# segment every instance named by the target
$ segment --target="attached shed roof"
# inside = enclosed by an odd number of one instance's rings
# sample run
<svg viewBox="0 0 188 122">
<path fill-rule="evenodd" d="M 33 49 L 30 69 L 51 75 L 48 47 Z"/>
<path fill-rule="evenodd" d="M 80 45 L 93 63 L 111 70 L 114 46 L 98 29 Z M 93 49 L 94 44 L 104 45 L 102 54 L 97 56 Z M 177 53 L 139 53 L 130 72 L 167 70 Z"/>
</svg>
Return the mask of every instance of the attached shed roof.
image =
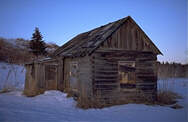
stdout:
<svg viewBox="0 0 188 122">
<path fill-rule="evenodd" d="M 83 33 L 80 34 L 75 37 L 66 43 L 55 51 L 53 55 L 55 56 L 59 55 L 67 57 L 66 56 L 76 57 L 81 56 L 85 56 L 86 54 L 90 54 L 97 49 L 100 45 L 101 44 L 117 30 L 122 25 L 129 19 L 135 23 L 136 24 L 133 19 L 129 16 L 119 20 L 105 25 L 94 29 L 90 31 Z M 151 44 L 152 44 L 156 51 L 156 54 L 162 54 L 158 48 L 155 45 L 149 38 L 145 33 L 144 33 L 149 40 Z M 139 27 L 138 24 L 137 26 Z"/>
<path fill-rule="evenodd" d="M 47 58 L 36 59 L 26 63 L 23 65 L 31 65 L 35 63 L 40 63 L 53 62 L 57 60 L 49 57 L 45 57 Z"/>
</svg>

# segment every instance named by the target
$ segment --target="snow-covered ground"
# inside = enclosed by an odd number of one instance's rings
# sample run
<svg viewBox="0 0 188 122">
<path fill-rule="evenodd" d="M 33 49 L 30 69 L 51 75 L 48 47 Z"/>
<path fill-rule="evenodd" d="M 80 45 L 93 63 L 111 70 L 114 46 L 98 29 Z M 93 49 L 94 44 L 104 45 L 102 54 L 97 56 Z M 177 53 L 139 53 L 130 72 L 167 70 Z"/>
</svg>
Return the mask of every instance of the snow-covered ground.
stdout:
<svg viewBox="0 0 188 122">
<path fill-rule="evenodd" d="M 161 106 L 155 105 L 155 106 L 140 104 L 135 104 L 119 105 L 111 107 L 100 109 L 93 109 L 83 110 L 76 107 L 76 102 L 71 98 L 66 98 L 66 94 L 58 91 L 47 91 L 43 94 L 35 97 L 27 97 L 23 96 L 21 91 L 15 91 L 7 93 L 0 94 L 0 122 L 5 122 L 3 121 L 12 122 L 23 122 L 40 121 L 44 122 L 49 121 L 54 122 L 58 121 L 62 122 L 71 121 L 94 121 L 94 122 L 98 121 L 102 121 L 111 122 L 111 121 L 118 122 L 120 121 L 125 122 L 188 122 L 188 91 L 187 93 L 188 85 L 188 79 L 169 79 L 165 80 L 158 80 L 159 88 L 164 87 L 169 87 L 165 89 L 170 89 L 178 93 L 183 96 L 183 99 L 179 99 L 177 103 L 181 105 L 185 108 L 179 109 L 173 109 L 167 106 Z M 24 78 L 21 73 L 20 77 Z M 2 73 L 2 70 L 0 70 L 0 73 Z"/>
</svg>

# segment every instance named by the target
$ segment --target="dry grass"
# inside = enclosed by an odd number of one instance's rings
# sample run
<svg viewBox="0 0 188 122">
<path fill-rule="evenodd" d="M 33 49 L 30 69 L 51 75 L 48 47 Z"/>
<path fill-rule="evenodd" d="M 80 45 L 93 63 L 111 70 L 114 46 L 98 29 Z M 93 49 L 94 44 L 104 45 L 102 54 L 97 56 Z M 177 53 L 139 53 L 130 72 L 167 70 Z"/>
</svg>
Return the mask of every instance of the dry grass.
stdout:
<svg viewBox="0 0 188 122">
<path fill-rule="evenodd" d="M 102 108 L 116 105 L 120 105 L 132 103 L 140 104 L 153 105 L 163 105 L 161 106 L 168 105 L 172 105 L 168 107 L 170 107 L 175 109 L 182 108 L 182 106 L 175 104 L 177 101 L 177 99 L 181 99 L 182 97 L 176 93 L 172 92 L 173 89 L 174 81 L 168 82 L 165 79 L 159 86 L 158 93 L 154 94 L 147 94 L 143 92 L 145 91 L 139 90 L 131 91 L 130 93 L 121 91 L 117 91 L 109 94 L 105 96 L 100 93 L 95 93 L 97 94 L 93 97 L 89 97 L 89 95 L 87 95 L 84 89 L 81 90 L 82 94 L 78 97 L 77 102 L 77 107 L 84 109 L 95 108 Z M 110 99 L 109 97 L 110 94 Z M 83 86 L 82 88 L 84 88 Z M 72 94 L 71 96 L 73 96 Z"/>
<path fill-rule="evenodd" d="M 178 94 L 172 91 L 174 88 L 175 83 L 174 83 L 175 81 L 173 80 L 169 81 L 164 79 L 163 81 L 162 79 L 162 83 L 160 83 L 158 87 L 159 87 L 158 90 L 157 100 L 156 104 L 161 105 L 171 105 L 176 103 L 177 101 L 177 99 L 181 99 L 182 97 Z"/>
<path fill-rule="evenodd" d="M 0 92 L 1 93 L 6 93 L 12 91 L 8 88 L 3 88 Z"/>
<path fill-rule="evenodd" d="M 183 106 L 176 104 L 170 107 L 174 109 L 179 109 L 183 108 Z"/>
<path fill-rule="evenodd" d="M 152 98 L 145 95 L 145 97 L 143 93 L 144 92 L 136 91 L 132 93 L 126 94 L 121 92 L 115 91 L 117 92 L 114 92 L 108 95 L 106 95 L 106 97 L 102 95 L 98 94 L 93 98 L 94 97 L 89 97 L 83 96 L 78 98 L 77 103 L 77 107 L 85 109 L 94 108 L 101 108 L 108 107 L 116 105 L 120 105 L 132 103 L 141 104 L 153 104 L 153 101 L 150 99 Z M 109 99 L 109 95 L 111 96 Z"/>
<path fill-rule="evenodd" d="M 129 96 L 125 96 L 125 94 L 121 93 L 116 94 L 116 97 L 109 99 L 101 99 L 100 100 L 100 96 L 95 97 L 95 99 L 93 98 L 83 97 L 79 97 L 77 101 L 77 107 L 84 109 L 95 108 L 101 108 L 108 107 L 116 105 L 120 105 L 132 103 L 140 104 L 153 105 L 163 105 L 161 106 L 168 105 L 172 105 L 176 103 L 177 102 L 176 99 L 178 99 L 182 98 L 181 96 L 176 93 L 175 93 L 171 91 L 158 91 L 157 100 L 158 101 L 153 101 L 151 96 L 145 95 L 143 92 L 139 91 L 140 92 L 136 92 Z M 181 106 L 174 106 L 176 108 L 181 108 Z M 98 97 L 99 99 L 97 99 Z M 173 106 L 171 107 L 173 108 Z"/>
<path fill-rule="evenodd" d="M 77 107 L 84 109 L 93 108 L 103 108 L 104 106 L 102 102 L 100 102 L 98 98 L 101 96 L 97 96 L 93 97 L 90 95 L 88 93 L 86 89 L 87 87 L 86 88 L 85 84 L 79 84 L 81 91 L 82 92 L 78 95 L 77 102 Z"/>
<path fill-rule="evenodd" d="M 42 89 L 37 89 L 39 90 L 25 90 L 23 91 L 23 95 L 27 96 L 28 97 L 34 97 L 38 95 L 42 94 L 46 91 Z"/>
<path fill-rule="evenodd" d="M 84 97 L 81 98 L 80 96 L 77 101 L 77 107 L 84 109 L 95 108 L 102 108 L 107 107 L 108 104 L 107 104 L 103 102 L 101 102 L 99 98 Z"/>
<path fill-rule="evenodd" d="M 4 85 L 2 89 L 1 88 L 0 93 L 5 93 L 10 92 L 16 90 L 17 90 L 16 86 L 11 84 L 7 84 L 5 85 Z"/>
<path fill-rule="evenodd" d="M 157 102 L 157 104 L 162 105 L 169 105 L 174 104 L 178 101 L 175 99 L 181 99 L 182 97 L 176 93 L 175 93 L 171 91 L 158 91 Z"/>
<path fill-rule="evenodd" d="M 67 98 L 72 97 L 76 100 L 78 97 L 79 96 L 77 91 L 75 90 L 71 90 L 69 89 L 65 91 L 67 94 L 66 98 L 67 96 Z"/>
</svg>

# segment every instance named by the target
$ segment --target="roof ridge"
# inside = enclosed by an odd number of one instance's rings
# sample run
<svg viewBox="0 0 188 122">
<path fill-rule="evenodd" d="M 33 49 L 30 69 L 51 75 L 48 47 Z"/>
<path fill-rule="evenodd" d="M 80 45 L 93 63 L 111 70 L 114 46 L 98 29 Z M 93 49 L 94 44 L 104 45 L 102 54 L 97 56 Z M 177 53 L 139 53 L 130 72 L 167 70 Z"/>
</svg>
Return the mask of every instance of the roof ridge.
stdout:
<svg viewBox="0 0 188 122">
<path fill-rule="evenodd" d="M 89 31 L 79 34 L 73 38 L 56 50 L 53 54 L 55 56 L 59 55 L 60 54 L 63 56 L 73 56 L 71 57 L 80 56 L 91 55 L 97 48 L 115 32 L 126 22 L 129 20 L 136 26 L 138 26 L 138 30 L 139 28 L 144 35 L 146 39 L 147 38 L 149 43 L 152 44 L 153 47 L 155 52 L 157 52 L 157 54 L 162 54 L 160 51 L 151 40 L 145 33 L 130 16 L 126 16 L 128 17 L 125 17 L 116 21 L 112 22 L 109 23 L 93 29 Z"/>
<path fill-rule="evenodd" d="M 77 35 L 67 42 L 57 49 L 54 53 L 55 57 L 56 56 L 62 52 L 65 51 L 66 47 L 67 49 L 68 44 L 69 44 L 77 37 L 83 34 L 89 33 L 87 34 L 89 34 L 94 31 L 98 29 L 106 27 L 111 24 L 117 23 L 117 22 L 128 18 L 129 17 L 131 16 L 126 16 L 128 17 L 125 17 L 121 19 L 117 20 L 113 22 L 109 22 L 109 23 L 95 28 L 89 31 L 81 33 Z M 91 39 L 87 41 L 87 43 L 91 41 L 93 39 Z M 75 49 L 77 47 L 76 45 Z M 89 47 L 91 47 L 90 45 Z M 94 39 L 94 36 L 93 37 Z M 63 48 L 65 49 L 62 49 Z"/>
</svg>

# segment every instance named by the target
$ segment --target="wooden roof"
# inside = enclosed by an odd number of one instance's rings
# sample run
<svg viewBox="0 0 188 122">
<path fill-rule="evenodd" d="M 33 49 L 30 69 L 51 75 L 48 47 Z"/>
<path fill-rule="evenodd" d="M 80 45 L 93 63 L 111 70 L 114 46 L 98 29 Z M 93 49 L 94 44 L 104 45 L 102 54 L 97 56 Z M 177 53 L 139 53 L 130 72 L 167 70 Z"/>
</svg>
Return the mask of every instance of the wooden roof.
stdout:
<svg viewBox="0 0 188 122">
<path fill-rule="evenodd" d="M 78 35 L 69 41 L 59 48 L 54 52 L 53 56 L 59 56 L 57 55 L 66 56 L 64 57 L 68 56 L 75 57 L 84 56 L 88 54 L 89 55 L 93 53 L 100 45 L 101 44 L 117 30 L 122 25 L 129 19 L 132 21 L 139 27 L 129 15 L 128 17 L 126 17 L 117 21 L 110 23 L 100 27 L 96 28 L 92 30 Z M 162 54 L 158 48 L 155 45 L 144 32 L 143 32 L 146 36 L 150 42 L 150 43 L 155 49 L 155 53 L 158 54 Z"/>
</svg>

